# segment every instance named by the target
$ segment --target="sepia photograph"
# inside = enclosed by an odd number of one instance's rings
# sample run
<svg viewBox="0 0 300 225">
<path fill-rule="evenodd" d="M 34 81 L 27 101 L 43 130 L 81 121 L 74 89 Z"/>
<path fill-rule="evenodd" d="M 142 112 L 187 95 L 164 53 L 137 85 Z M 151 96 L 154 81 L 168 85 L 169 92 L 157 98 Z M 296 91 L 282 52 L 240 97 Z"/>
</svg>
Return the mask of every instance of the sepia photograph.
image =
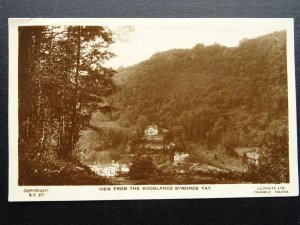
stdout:
<svg viewBox="0 0 300 225">
<path fill-rule="evenodd" d="M 177 198 L 175 190 L 193 191 L 198 190 L 194 197 L 203 197 L 199 190 L 204 187 L 211 191 L 211 198 L 219 184 L 232 187 L 231 192 L 224 193 L 225 197 L 239 195 L 236 191 L 239 186 L 266 185 L 253 187 L 247 196 L 257 195 L 264 196 L 298 195 L 297 158 L 296 111 L 293 36 L 293 19 L 135 19 L 63 20 L 48 19 L 40 20 L 12 19 L 10 25 L 10 58 L 10 183 L 24 194 L 44 195 L 42 187 L 57 188 L 97 187 L 100 192 L 96 199 L 104 199 L 100 191 L 107 189 L 106 194 L 122 191 L 124 199 L 147 198 L 164 198 L 163 194 L 153 197 L 145 191 L 170 191 L 168 198 Z M 138 191 L 140 187 L 144 187 L 140 197 L 131 196 L 128 190 Z"/>
</svg>

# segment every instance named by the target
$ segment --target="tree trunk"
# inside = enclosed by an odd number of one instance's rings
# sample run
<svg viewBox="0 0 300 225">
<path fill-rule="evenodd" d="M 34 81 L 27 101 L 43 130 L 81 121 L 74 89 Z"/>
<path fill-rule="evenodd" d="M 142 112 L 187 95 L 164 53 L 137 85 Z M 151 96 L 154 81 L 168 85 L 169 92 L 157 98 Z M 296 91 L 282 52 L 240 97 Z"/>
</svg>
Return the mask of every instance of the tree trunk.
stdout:
<svg viewBox="0 0 300 225">
<path fill-rule="evenodd" d="M 76 127 L 77 113 L 77 108 L 76 110 L 78 99 L 78 88 L 80 64 L 81 44 L 81 28 L 82 27 L 78 26 L 78 36 L 77 51 L 76 68 L 75 79 L 74 98 L 72 106 L 71 125 L 70 129 L 69 140 L 67 157 L 70 157 L 70 154 L 74 146 L 74 132 Z"/>
</svg>

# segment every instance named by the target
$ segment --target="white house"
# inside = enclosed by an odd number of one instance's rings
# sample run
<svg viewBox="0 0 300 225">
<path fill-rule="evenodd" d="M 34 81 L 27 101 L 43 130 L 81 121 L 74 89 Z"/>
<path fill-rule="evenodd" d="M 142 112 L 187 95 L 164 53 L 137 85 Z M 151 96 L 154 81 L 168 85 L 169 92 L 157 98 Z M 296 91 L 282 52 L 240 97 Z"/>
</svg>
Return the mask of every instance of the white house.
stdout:
<svg viewBox="0 0 300 225">
<path fill-rule="evenodd" d="M 93 171 L 100 176 L 108 177 L 112 177 L 117 175 L 120 173 L 127 173 L 129 172 L 129 168 L 127 165 L 123 164 L 120 165 L 117 161 L 116 163 L 114 160 L 109 164 L 94 164 L 89 166 L 91 169 Z"/>
<path fill-rule="evenodd" d="M 189 157 L 190 155 L 186 153 L 180 153 L 176 152 L 174 155 L 174 163 L 172 164 L 176 165 L 180 165 L 189 163 Z"/>
<path fill-rule="evenodd" d="M 153 124 L 154 125 L 147 126 L 144 131 L 145 135 L 149 137 L 156 136 L 158 135 L 158 126 Z"/>
</svg>

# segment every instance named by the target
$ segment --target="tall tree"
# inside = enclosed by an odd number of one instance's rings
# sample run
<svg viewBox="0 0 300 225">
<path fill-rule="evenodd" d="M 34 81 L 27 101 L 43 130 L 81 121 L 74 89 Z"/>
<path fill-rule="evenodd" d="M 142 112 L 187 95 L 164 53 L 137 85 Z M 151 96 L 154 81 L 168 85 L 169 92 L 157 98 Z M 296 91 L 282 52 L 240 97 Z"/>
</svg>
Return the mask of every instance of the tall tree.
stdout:
<svg viewBox="0 0 300 225">
<path fill-rule="evenodd" d="M 52 161 L 59 156 L 63 159 L 70 158 L 72 151 L 79 136 L 80 130 L 84 129 L 88 122 L 91 114 L 105 98 L 111 94 L 117 89 L 112 78 L 115 73 L 113 69 L 104 67 L 104 62 L 115 55 L 106 49 L 113 43 L 113 34 L 108 28 L 100 26 L 40 26 L 38 27 L 20 27 L 19 32 L 19 126 L 19 145 L 20 161 L 28 162 L 33 161 L 40 163 L 47 161 Z M 20 166 L 20 170 L 25 171 L 25 167 Z M 39 161 L 39 157 L 47 158 Z M 38 166 L 32 163 L 33 168 Z"/>
</svg>

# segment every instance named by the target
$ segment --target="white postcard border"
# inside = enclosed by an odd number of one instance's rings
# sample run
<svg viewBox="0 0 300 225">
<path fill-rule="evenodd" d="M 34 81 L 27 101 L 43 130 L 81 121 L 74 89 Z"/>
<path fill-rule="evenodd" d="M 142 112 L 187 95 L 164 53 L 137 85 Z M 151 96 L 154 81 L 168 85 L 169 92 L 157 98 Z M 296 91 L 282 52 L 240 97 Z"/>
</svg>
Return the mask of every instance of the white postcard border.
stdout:
<svg viewBox="0 0 300 225">
<path fill-rule="evenodd" d="M 9 201 L 63 201 L 86 200 L 114 200 L 137 199 L 178 199 L 201 198 L 226 198 L 249 197 L 272 197 L 295 196 L 299 196 L 298 176 L 297 135 L 295 74 L 294 47 L 294 24 L 293 19 L 289 18 L 264 19 L 258 18 L 207 19 L 193 18 L 177 19 L 173 18 L 163 19 L 166 22 L 175 22 L 181 24 L 196 22 L 210 24 L 231 23 L 229 22 L 242 23 L 258 23 L 262 22 L 271 24 L 280 23 L 286 25 L 287 35 L 288 96 L 289 118 L 289 140 L 290 184 L 214 184 L 204 185 L 200 184 L 182 185 L 120 185 L 104 186 L 100 185 L 86 186 L 18 186 L 18 26 L 26 26 L 60 24 L 65 25 L 115 25 L 160 24 L 162 19 L 156 18 L 148 19 L 135 18 L 131 19 L 126 18 L 90 19 L 75 18 L 77 19 L 65 18 L 40 19 L 9 19 L 9 108 L 8 106 L 9 117 Z"/>
</svg>

